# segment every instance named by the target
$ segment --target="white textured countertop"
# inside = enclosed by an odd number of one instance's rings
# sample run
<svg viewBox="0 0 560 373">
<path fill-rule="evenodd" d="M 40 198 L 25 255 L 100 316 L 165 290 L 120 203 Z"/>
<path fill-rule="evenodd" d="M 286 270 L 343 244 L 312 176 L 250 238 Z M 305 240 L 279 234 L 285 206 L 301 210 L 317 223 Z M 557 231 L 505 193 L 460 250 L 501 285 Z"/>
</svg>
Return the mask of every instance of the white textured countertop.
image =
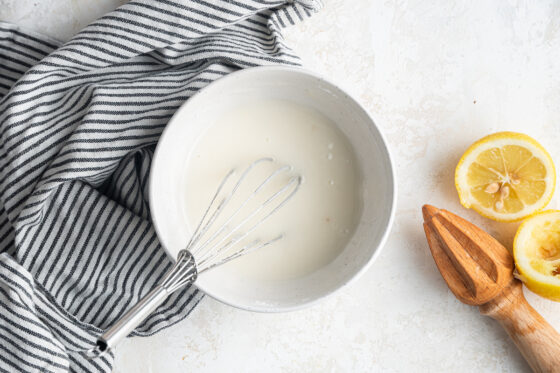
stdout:
<svg viewBox="0 0 560 373">
<path fill-rule="evenodd" d="M 207 298 L 187 320 L 152 337 L 128 339 L 118 348 L 115 372 L 304 372 L 403 372 L 525 372 L 529 369 L 499 324 L 455 300 L 443 282 L 430 255 L 422 229 L 421 204 L 428 202 L 466 216 L 495 235 L 510 247 L 516 224 L 493 223 L 459 206 L 453 183 L 454 166 L 467 146 L 482 135 L 501 130 L 524 131 L 539 140 L 560 165 L 560 3 L 555 1 L 419 1 L 326 0 L 326 8 L 307 22 L 285 32 L 287 41 L 303 58 L 306 67 L 322 74 L 351 92 L 369 110 L 389 140 L 396 163 L 399 191 L 396 219 L 389 241 L 378 259 L 360 280 L 310 309 L 286 314 L 256 314 L 234 309 Z M 114 0 L 0 0 L 0 20 L 12 21 L 63 40 L 122 1 Z M 540 298 L 526 291 L 528 301 L 560 330 L 560 305 Z M 549 207 L 560 207 L 560 191 Z"/>
</svg>

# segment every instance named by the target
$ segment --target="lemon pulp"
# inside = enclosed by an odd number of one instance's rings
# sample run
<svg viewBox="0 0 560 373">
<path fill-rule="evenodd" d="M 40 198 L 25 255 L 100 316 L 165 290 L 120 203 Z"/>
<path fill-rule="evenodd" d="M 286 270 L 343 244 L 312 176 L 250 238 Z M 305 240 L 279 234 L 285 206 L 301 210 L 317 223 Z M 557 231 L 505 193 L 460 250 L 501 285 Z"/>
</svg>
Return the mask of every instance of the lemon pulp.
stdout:
<svg viewBox="0 0 560 373">
<path fill-rule="evenodd" d="M 500 132 L 486 137 L 473 144 L 465 153 L 458 164 L 455 177 L 456 187 L 463 205 L 468 208 L 473 208 L 481 214 L 492 219 L 502 221 L 512 221 L 521 219 L 545 207 L 553 193 L 555 181 L 555 174 L 554 165 L 548 153 L 541 145 L 527 135 L 510 132 Z"/>
<path fill-rule="evenodd" d="M 521 278 L 525 283 L 527 287 L 536 293 L 553 300 L 560 300 L 560 211 L 552 210 L 548 210 L 537 214 L 525 221 L 519 228 L 514 241 L 514 255 L 516 266 Z"/>
</svg>

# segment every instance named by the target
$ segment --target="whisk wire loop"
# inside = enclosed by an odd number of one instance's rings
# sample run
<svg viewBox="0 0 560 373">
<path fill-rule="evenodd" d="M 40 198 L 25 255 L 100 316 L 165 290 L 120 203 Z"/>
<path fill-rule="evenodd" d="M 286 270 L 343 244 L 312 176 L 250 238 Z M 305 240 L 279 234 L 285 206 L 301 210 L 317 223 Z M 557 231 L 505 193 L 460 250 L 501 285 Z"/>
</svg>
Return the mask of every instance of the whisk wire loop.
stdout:
<svg viewBox="0 0 560 373">
<path fill-rule="evenodd" d="M 301 176 L 296 176 L 291 178 L 289 182 L 260 205 L 231 230 L 229 234 L 205 252 L 203 257 L 198 261 L 199 272 L 203 272 L 206 266 L 212 266 L 208 262 L 213 260 L 216 262 L 223 262 L 223 255 L 228 252 L 230 248 L 234 247 L 237 243 L 244 239 L 262 224 L 289 200 L 298 190 L 301 184 Z M 269 205 L 273 203 L 277 198 L 285 193 L 291 187 L 294 189 L 270 211 L 253 225 L 244 232 L 231 239 L 230 242 L 220 248 L 219 246 L 228 238 L 240 230 L 248 222 L 255 216 L 257 215 Z M 240 254 L 245 253 L 242 250 Z"/>
<path fill-rule="evenodd" d="M 218 259 L 218 254 L 222 254 L 246 237 L 265 221 L 279 208 L 297 192 L 302 179 L 298 176 L 292 177 L 289 182 L 277 191 L 247 215 L 234 227 L 229 229 L 230 222 L 234 220 L 248 203 L 257 196 L 259 192 L 277 176 L 281 173 L 290 170 L 291 166 L 284 166 L 276 170 L 272 173 L 261 183 L 256 188 L 240 205 L 218 228 L 200 247 L 190 248 L 189 249 L 197 259 L 199 271 L 207 264 L 208 260 L 214 258 Z M 287 195 L 282 201 L 255 224 L 243 233 L 236 235 L 242 228 L 269 205 L 289 190 L 289 188 L 293 188 L 292 192 Z M 221 234 L 227 230 L 227 233 L 220 238 Z M 241 181 L 246 176 L 244 174 L 239 181 Z M 223 243 L 229 240 L 225 245 Z M 219 249 L 220 245 L 224 246 Z"/>
</svg>

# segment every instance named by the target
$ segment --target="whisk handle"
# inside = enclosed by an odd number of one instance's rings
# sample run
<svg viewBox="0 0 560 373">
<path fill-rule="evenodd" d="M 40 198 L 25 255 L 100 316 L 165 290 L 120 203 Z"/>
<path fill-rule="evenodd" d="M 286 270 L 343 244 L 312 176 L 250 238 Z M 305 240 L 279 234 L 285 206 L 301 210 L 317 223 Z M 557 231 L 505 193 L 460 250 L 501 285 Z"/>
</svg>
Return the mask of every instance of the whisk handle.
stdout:
<svg viewBox="0 0 560 373">
<path fill-rule="evenodd" d="M 164 301 L 168 294 L 166 290 L 161 286 L 157 286 L 119 319 L 115 324 L 99 337 L 94 348 L 87 351 L 86 356 L 91 359 L 102 355 L 106 353 L 119 343 L 123 339 L 128 335 L 152 312 Z"/>
<path fill-rule="evenodd" d="M 167 296 L 176 290 L 188 284 L 192 284 L 196 280 L 197 272 L 192 255 L 184 249 L 179 255 L 177 262 L 174 266 L 164 277 L 159 284 L 128 311 L 112 326 L 98 338 L 95 347 L 85 352 L 87 358 L 92 359 L 103 355 L 112 349 L 123 339 L 128 335 L 165 300 Z"/>
</svg>

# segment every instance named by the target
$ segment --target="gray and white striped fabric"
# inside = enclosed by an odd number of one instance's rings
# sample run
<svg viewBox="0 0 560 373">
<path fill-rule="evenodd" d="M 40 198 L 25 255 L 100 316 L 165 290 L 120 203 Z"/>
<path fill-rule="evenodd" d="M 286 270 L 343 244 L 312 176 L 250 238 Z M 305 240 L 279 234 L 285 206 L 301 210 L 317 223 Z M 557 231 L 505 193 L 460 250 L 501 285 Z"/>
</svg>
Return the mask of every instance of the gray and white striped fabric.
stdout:
<svg viewBox="0 0 560 373">
<path fill-rule="evenodd" d="M 93 345 L 97 336 L 150 289 L 172 265 L 160 245 L 150 222 L 147 187 L 150 164 L 158 137 L 175 110 L 194 93 L 212 81 L 240 68 L 266 64 L 300 64 L 284 43 L 279 30 L 310 15 L 320 7 L 319 1 L 255 0 L 141 0 L 128 3 L 90 25 L 64 45 L 5 23 L 0 23 L 0 372 L 27 371 L 112 371 L 113 356 L 87 361 L 80 353 Z M 136 335 L 150 335 L 185 318 L 203 296 L 194 287 L 173 295 L 135 331 Z"/>
</svg>

